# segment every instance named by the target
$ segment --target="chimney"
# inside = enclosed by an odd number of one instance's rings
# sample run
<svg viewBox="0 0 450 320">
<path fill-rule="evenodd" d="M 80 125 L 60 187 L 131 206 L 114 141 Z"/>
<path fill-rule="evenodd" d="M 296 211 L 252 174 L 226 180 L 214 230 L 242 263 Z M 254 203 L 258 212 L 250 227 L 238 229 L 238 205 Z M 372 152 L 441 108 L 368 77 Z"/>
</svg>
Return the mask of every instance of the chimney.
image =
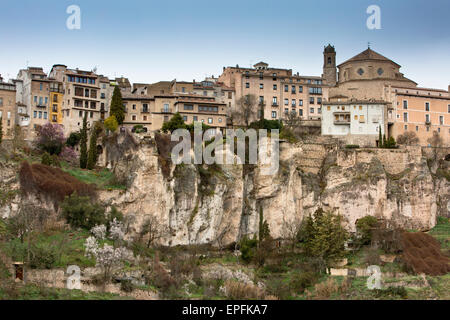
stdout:
<svg viewBox="0 0 450 320">
<path fill-rule="evenodd" d="M 193 81 L 194 85 L 196 82 L 194 78 Z"/>
<path fill-rule="evenodd" d="M 3 82 L 3 78 L 1 77 L 1 73 L 0 75 L 0 82 Z M 449 87 L 450 89 L 450 86 Z"/>
</svg>

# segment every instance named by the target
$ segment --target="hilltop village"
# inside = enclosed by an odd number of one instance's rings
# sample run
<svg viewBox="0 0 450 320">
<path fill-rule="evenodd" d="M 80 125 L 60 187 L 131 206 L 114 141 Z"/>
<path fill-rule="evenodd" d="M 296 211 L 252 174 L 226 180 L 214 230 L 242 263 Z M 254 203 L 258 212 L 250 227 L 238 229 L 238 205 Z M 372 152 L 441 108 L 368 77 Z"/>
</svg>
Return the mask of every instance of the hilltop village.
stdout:
<svg viewBox="0 0 450 320">
<path fill-rule="evenodd" d="M 320 76 L 309 76 L 259 62 L 251 68 L 236 66 L 223 67 L 222 74 L 199 81 L 162 81 L 155 83 L 131 83 L 127 77 L 112 78 L 56 63 L 48 72 L 40 67 L 29 67 L 19 71 L 15 79 L 0 82 L 0 299 L 410 299 L 450 299 L 450 90 L 423 88 L 402 73 L 400 65 L 369 48 L 338 65 L 336 49 L 328 44 L 323 51 L 323 68 Z M 272 175 L 264 175 L 265 163 L 190 164 L 173 162 L 171 132 L 181 127 L 192 132 L 194 122 L 217 133 L 230 129 L 278 129 L 280 133 L 278 170 Z M 249 155 L 238 156 L 232 142 L 223 137 L 223 153 L 244 159 Z M 273 143 L 270 136 L 257 138 Z M 215 140 L 203 141 L 205 148 Z"/>
</svg>

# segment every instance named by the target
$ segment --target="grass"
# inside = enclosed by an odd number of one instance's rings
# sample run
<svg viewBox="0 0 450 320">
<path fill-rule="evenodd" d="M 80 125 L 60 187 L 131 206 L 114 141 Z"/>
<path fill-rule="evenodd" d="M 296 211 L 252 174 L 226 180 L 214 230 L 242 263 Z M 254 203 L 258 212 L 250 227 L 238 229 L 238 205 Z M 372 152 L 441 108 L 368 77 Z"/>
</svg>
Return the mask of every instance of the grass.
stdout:
<svg viewBox="0 0 450 320">
<path fill-rule="evenodd" d="M 126 190 L 126 186 L 119 184 L 116 180 L 114 173 L 105 168 L 97 170 L 87 170 L 79 168 L 71 167 L 66 163 L 62 162 L 62 170 L 68 173 L 76 178 L 82 182 L 89 184 L 95 184 L 99 189 L 108 190 Z"/>
<path fill-rule="evenodd" d="M 34 246 L 48 249 L 55 253 L 55 259 L 52 264 L 52 268 L 65 268 L 70 265 L 77 265 L 80 267 L 91 267 L 95 266 L 95 260 L 85 257 L 84 242 L 90 234 L 86 231 L 50 231 L 43 233 L 35 234 L 32 238 L 32 242 Z M 22 244 L 18 238 L 17 238 L 7 242 L 0 243 L 0 249 L 9 255 L 13 260 L 24 261 L 27 245 L 26 241 Z"/>
<path fill-rule="evenodd" d="M 122 297 L 117 294 L 94 292 L 84 292 L 80 290 L 73 290 L 42 287 L 34 284 L 29 284 L 16 287 L 14 296 L 11 296 L 10 290 L 6 290 L 0 287 L 0 300 L 4 299 L 5 300 L 11 299 L 18 300 L 131 300 L 131 297 Z"/>
<path fill-rule="evenodd" d="M 438 220 L 436 226 L 428 233 L 436 239 L 441 243 L 441 248 L 445 250 L 446 250 L 450 249 L 450 219 L 446 217 L 438 217 Z"/>
</svg>

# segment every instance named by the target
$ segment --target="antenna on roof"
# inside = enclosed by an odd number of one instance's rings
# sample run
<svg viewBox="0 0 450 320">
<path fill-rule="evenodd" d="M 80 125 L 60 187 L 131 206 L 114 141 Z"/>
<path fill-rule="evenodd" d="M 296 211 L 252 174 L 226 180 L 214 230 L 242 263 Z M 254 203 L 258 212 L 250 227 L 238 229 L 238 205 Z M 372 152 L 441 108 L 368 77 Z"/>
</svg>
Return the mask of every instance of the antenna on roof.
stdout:
<svg viewBox="0 0 450 320">
<path fill-rule="evenodd" d="M 93 73 L 96 73 L 97 71 L 97 66 L 95 66 L 92 70 Z"/>
<path fill-rule="evenodd" d="M 368 42 L 368 49 L 370 49 L 370 46 L 371 44 L 372 43 Z"/>
</svg>

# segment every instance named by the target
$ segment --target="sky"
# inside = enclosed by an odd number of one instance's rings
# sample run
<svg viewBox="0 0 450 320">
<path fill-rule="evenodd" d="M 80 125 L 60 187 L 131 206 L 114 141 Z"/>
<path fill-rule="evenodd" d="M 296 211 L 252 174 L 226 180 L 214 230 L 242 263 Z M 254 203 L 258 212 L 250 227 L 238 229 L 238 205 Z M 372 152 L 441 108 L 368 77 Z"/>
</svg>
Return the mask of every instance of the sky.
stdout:
<svg viewBox="0 0 450 320">
<path fill-rule="evenodd" d="M 401 72 L 424 87 L 447 89 L 450 84 L 450 0 L 307 0 L 189 0 L 131 0 L 123 1 L 101 0 L 0 0 L 0 73 L 5 79 L 16 78 L 19 69 L 29 66 L 41 66 L 48 73 L 54 64 L 64 64 L 71 68 L 86 70 L 97 68 L 97 72 L 111 78 L 125 76 L 132 82 L 151 83 L 163 80 L 199 81 L 210 75 L 219 76 L 224 66 L 238 66 L 248 67 L 260 61 L 268 62 L 269 66 L 290 69 L 303 75 L 321 76 L 323 63 L 323 48 L 329 43 L 336 47 L 338 64 L 367 49 L 369 41 L 372 49 L 402 65 Z M 365 24 L 370 15 L 366 11 L 370 5 L 378 5 L 381 10 L 381 29 L 369 30 Z M 67 29 L 66 22 L 70 15 L 66 11 L 70 5 L 78 5 L 81 11 L 81 27 L 76 30 Z"/>
</svg>

